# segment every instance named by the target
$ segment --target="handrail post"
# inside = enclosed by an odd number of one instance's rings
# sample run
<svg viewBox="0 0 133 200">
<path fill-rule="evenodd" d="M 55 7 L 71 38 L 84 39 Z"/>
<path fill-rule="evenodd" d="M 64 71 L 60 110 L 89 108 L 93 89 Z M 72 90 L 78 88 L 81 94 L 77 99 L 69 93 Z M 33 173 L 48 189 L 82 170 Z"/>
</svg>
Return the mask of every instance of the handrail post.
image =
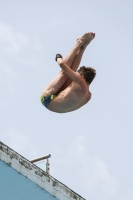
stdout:
<svg viewBox="0 0 133 200">
<path fill-rule="evenodd" d="M 50 174 L 50 163 L 48 158 L 52 157 L 51 156 L 50 154 L 48 155 L 37 158 L 34 159 L 29 162 L 34 163 L 42 160 L 47 159 L 46 164 L 46 173 Z"/>
</svg>

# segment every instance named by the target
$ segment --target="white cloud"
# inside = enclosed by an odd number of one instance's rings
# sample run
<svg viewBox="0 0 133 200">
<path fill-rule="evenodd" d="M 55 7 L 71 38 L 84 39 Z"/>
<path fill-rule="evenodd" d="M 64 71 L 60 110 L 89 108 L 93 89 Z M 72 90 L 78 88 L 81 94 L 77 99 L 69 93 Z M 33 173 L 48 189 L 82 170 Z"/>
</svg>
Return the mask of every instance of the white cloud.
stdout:
<svg viewBox="0 0 133 200">
<path fill-rule="evenodd" d="M 2 86 L 7 93 L 7 90 L 9 94 L 13 94 L 14 92 L 14 81 L 17 77 L 18 79 L 18 73 L 12 68 L 11 67 L 8 63 L 4 61 L 0 58 L 0 82 Z"/>
<path fill-rule="evenodd" d="M 9 54 L 12 55 L 16 54 L 23 50 L 23 48 L 29 44 L 29 39 L 27 35 L 21 32 L 18 32 L 14 31 L 13 27 L 7 24 L 5 24 L 1 22 L 0 23 L 0 41 L 2 52 L 9 55 Z"/>
<path fill-rule="evenodd" d="M 21 57 L 20 53 L 25 53 L 23 54 L 27 55 L 27 52 L 40 51 L 42 48 L 42 46 L 37 37 L 33 35 L 30 35 L 30 36 L 25 33 L 18 31 L 17 31 L 10 25 L 0 22 L 0 52 L 5 55 L 11 56 L 15 56 L 15 57 L 19 55 L 21 59 Z"/>
<path fill-rule="evenodd" d="M 74 182 L 78 182 L 80 185 L 80 187 L 88 197 L 89 198 L 87 199 L 92 198 L 96 200 L 112 199 L 115 197 L 117 190 L 118 183 L 117 179 L 110 174 L 107 164 L 99 157 L 97 156 L 90 156 L 87 149 L 88 142 L 86 137 L 82 136 L 79 136 L 69 145 L 67 153 L 62 152 L 61 148 L 56 149 L 56 154 L 59 155 L 60 153 L 60 159 L 56 159 L 56 161 L 54 161 L 54 165 L 59 165 L 56 167 L 64 170 L 62 171 L 69 171 L 69 176 L 74 178 Z M 55 173 L 55 170 L 52 172 Z"/>
<path fill-rule="evenodd" d="M 95 189 L 99 189 L 103 194 L 111 196 L 115 196 L 116 192 L 117 185 L 117 181 L 110 173 L 108 169 L 107 165 L 100 157 L 96 156 L 93 157 L 89 155 L 88 151 L 87 153 L 87 148 L 86 144 L 87 140 L 85 137 L 81 136 L 79 136 L 74 142 L 71 147 L 69 151 L 69 153 L 72 152 L 76 155 L 73 155 L 76 160 L 77 163 L 81 163 L 77 171 L 82 182 L 83 183 L 87 183 L 83 186 L 90 192 L 88 193 L 93 194 L 95 193 Z"/>
<path fill-rule="evenodd" d="M 13 27 L 7 24 L 0 22 L 0 85 L 2 85 L 2 90 L 5 90 L 8 95 L 14 94 L 16 82 L 15 81 L 20 75 L 21 77 L 20 68 L 24 66 L 29 67 L 33 67 L 39 66 L 36 64 L 40 62 L 38 56 L 34 56 L 36 55 L 34 53 L 41 50 L 42 46 L 39 41 L 39 39 L 35 36 L 29 36 L 25 33 L 16 31 Z"/>
<path fill-rule="evenodd" d="M 1 138 L 3 143 L 5 142 L 6 146 L 7 145 L 14 150 L 22 155 L 26 155 L 26 158 L 31 157 L 35 157 L 37 153 L 36 153 L 35 149 L 32 145 L 30 138 L 25 134 L 22 132 L 14 128 L 10 128 L 6 131 L 5 132 Z"/>
</svg>

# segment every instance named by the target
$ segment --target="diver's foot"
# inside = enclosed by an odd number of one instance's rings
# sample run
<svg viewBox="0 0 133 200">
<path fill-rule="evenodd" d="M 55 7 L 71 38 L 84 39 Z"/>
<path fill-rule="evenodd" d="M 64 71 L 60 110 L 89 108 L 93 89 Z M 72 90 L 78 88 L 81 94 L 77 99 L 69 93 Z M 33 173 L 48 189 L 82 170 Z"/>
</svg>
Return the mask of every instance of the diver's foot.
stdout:
<svg viewBox="0 0 133 200">
<path fill-rule="evenodd" d="M 89 35 L 89 37 L 87 41 L 80 47 L 82 48 L 86 48 L 89 43 L 95 38 L 95 33 L 92 33 L 92 31 Z"/>
<path fill-rule="evenodd" d="M 91 32 L 88 32 L 86 33 L 82 36 L 79 38 L 78 37 L 76 41 L 77 43 L 77 44 L 81 45 L 81 46 L 88 41 L 90 44 L 91 40 L 93 40 L 95 36 L 95 33 Z"/>
<path fill-rule="evenodd" d="M 88 40 L 89 34 L 88 32 L 86 33 L 80 37 L 78 38 L 77 38 L 76 42 L 78 46 L 81 46 Z"/>
</svg>

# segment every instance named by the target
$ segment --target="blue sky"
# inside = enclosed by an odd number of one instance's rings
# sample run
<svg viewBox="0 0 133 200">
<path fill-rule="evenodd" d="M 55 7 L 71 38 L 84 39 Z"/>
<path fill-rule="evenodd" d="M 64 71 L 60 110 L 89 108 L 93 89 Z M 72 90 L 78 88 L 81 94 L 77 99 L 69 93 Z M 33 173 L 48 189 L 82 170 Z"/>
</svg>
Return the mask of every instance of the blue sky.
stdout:
<svg viewBox="0 0 133 200">
<path fill-rule="evenodd" d="M 133 200 L 133 163 L 132 159 L 133 155 L 133 128 L 132 124 L 133 112 L 133 88 L 132 90 L 133 81 L 132 77 L 133 71 L 133 59 L 132 55 L 133 49 L 133 26 L 132 22 L 133 16 L 133 4 L 131 0 L 123 1 L 88 0 L 80 1 L 71 0 L 65 1 L 58 0 L 54 2 L 41 0 L 37 1 L 25 0 L 21 1 L 11 0 L 1 1 L 0 12 L 0 84 L 1 88 L 0 109 L 0 119 L 1 123 L 0 130 L 0 140 L 15 150 L 22 155 L 29 159 L 48 154 L 53 155 L 50 159 L 51 167 L 51 175 L 58 179 L 86 199 L 101 200 L 115 200 L 119 199 L 124 200 Z M 54 59 L 56 53 L 61 53 L 64 57 L 75 44 L 76 38 L 89 31 L 96 32 L 96 37 L 87 48 L 82 59 L 81 65 L 90 66 L 94 67 L 97 71 L 97 75 L 90 88 L 92 94 L 92 98 L 90 102 L 79 110 L 70 113 L 62 114 L 53 113 L 45 109 L 41 104 L 39 98 L 41 93 L 44 88 L 54 77 L 58 73 L 60 69 Z"/>
</svg>

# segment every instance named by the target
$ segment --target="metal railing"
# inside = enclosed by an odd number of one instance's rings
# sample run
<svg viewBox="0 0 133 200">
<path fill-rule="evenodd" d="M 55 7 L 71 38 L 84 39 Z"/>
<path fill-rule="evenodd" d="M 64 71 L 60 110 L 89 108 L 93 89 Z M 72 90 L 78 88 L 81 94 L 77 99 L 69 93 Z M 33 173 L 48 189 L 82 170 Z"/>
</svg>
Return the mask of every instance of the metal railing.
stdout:
<svg viewBox="0 0 133 200">
<path fill-rule="evenodd" d="M 30 161 L 32 163 L 39 162 L 37 161 L 46 160 L 44 159 L 48 160 L 46 162 L 46 173 L 50 174 L 50 164 L 48 158 L 52 157 L 51 156 L 50 153 L 49 155 L 41 156 L 43 157 L 36 158 Z"/>
</svg>

